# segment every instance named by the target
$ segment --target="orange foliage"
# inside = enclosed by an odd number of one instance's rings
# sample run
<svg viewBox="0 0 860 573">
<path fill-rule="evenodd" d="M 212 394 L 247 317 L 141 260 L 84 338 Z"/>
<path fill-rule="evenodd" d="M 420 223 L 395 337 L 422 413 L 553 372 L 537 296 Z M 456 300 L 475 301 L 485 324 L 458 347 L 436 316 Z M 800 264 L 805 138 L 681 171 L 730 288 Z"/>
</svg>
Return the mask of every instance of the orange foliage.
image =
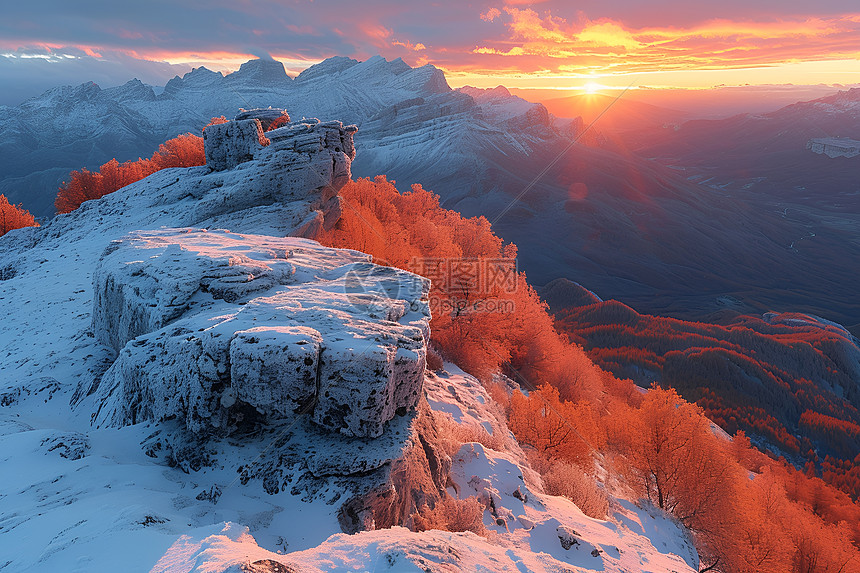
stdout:
<svg viewBox="0 0 860 573">
<path fill-rule="evenodd" d="M 206 164 L 202 137 L 187 133 L 171 139 L 160 145 L 157 151 L 148 159 L 141 159 L 119 163 L 115 158 L 102 165 L 97 173 L 84 169 L 71 171 L 69 180 L 61 185 L 55 203 L 55 207 L 58 213 L 68 213 L 78 208 L 83 202 L 101 197 L 142 179 L 160 170 L 175 167 L 192 167 Z M 213 118 L 209 125 L 226 122 L 223 118 Z"/>
<path fill-rule="evenodd" d="M 856 371 L 844 349 L 852 344 L 843 330 L 822 324 L 803 326 L 811 317 L 787 314 L 769 322 L 757 317 L 741 316 L 728 325 L 708 324 L 640 314 L 615 300 L 564 310 L 555 325 L 573 341 L 582 344 L 595 363 L 619 376 L 628 376 L 642 382 L 657 380 L 663 385 L 674 387 L 687 399 L 700 405 L 708 416 L 730 434 L 742 429 L 758 440 L 764 439 L 772 450 L 790 456 L 796 463 L 805 458 L 810 472 L 818 471 L 824 479 L 856 497 L 860 494 L 860 470 L 855 470 L 854 458 L 860 450 L 860 412 L 855 405 L 860 398 L 851 373 Z M 822 457 L 831 460 L 825 467 Z"/>
<path fill-rule="evenodd" d="M 550 386 L 544 385 L 527 396 L 516 390 L 511 397 L 509 426 L 521 444 L 530 446 L 550 459 L 561 459 L 573 462 L 587 470 L 591 469 L 591 449 L 603 449 L 606 441 L 605 432 L 598 422 L 598 417 L 590 403 L 561 401 L 558 390 Z"/>
<path fill-rule="evenodd" d="M 328 246 L 356 249 L 372 255 L 377 263 L 414 271 L 431 278 L 432 339 L 444 355 L 468 371 L 485 378 L 502 368 L 510 367 L 526 380 L 540 380 L 559 388 L 564 398 L 582 399 L 602 393 L 602 372 L 594 366 L 581 349 L 566 342 L 557 334 L 544 304 L 527 282 L 524 274 L 510 270 L 505 281 L 487 281 L 476 285 L 470 277 L 477 276 L 479 282 L 515 258 L 516 246 L 505 243 L 491 231 L 489 222 L 484 217 L 464 218 L 459 213 L 441 208 L 437 196 L 417 185 L 403 195 L 383 175 L 372 179 L 361 179 L 347 184 L 340 192 L 344 202 L 343 214 L 337 225 L 318 239 Z M 448 270 L 440 274 L 440 266 Z"/>
<path fill-rule="evenodd" d="M 605 520 L 609 512 L 609 499 L 607 494 L 600 486 L 594 477 L 588 474 L 579 466 L 562 461 L 558 461 L 550 465 L 547 471 L 541 472 L 546 493 L 553 495 L 568 497 L 584 514 L 597 519 Z"/>
<path fill-rule="evenodd" d="M 267 132 L 281 127 L 291 122 L 288 115 L 285 114 L 280 116 L 268 125 L 265 130 Z"/>
<path fill-rule="evenodd" d="M 614 418 L 616 438 L 644 495 L 655 505 L 672 513 L 688 526 L 702 530 L 712 519 L 719 509 L 732 476 L 733 467 L 728 462 L 700 408 L 683 400 L 675 391 L 652 387 L 637 410 L 627 410 L 626 414 Z"/>
<path fill-rule="evenodd" d="M 849 460 L 851 455 L 860 452 L 860 425 L 847 420 L 840 419 L 807 409 L 800 417 L 800 425 L 812 436 L 827 443 L 830 448 Z"/>
<path fill-rule="evenodd" d="M 638 405 L 609 400 L 602 415 L 575 413 L 551 390 L 542 387 L 540 397 L 533 391 L 528 398 L 516 392 L 511 399 L 510 427 L 522 444 L 536 449 L 535 467 L 549 484 L 554 484 L 553 464 L 584 461 L 582 449 L 567 442 L 573 439 L 562 421 L 562 416 L 579 427 L 586 418 L 591 436 L 606 431 L 609 439 L 597 446 L 641 495 L 674 515 L 693 532 L 704 566 L 716 563 L 714 571 L 746 573 L 799 573 L 853 571 L 860 569 L 860 508 L 841 492 L 817 478 L 811 477 L 754 449 L 741 431 L 730 441 L 715 432 L 699 407 L 687 402 L 674 391 L 653 387 Z M 547 486 L 550 493 L 562 493 L 562 489 Z M 549 412 L 560 414 L 553 421 Z M 576 502 L 586 504 L 586 497 Z"/>
<path fill-rule="evenodd" d="M 475 496 L 464 499 L 458 499 L 447 496 L 437 502 L 432 509 L 426 504 L 422 505 L 417 512 L 412 515 L 413 525 L 412 529 L 417 532 L 425 531 L 433 529 L 455 532 L 462 532 L 469 531 L 487 537 L 489 533 L 483 524 L 484 507 Z"/>
<path fill-rule="evenodd" d="M 204 132 L 207 127 L 214 125 L 222 124 L 227 123 L 230 121 L 226 119 L 226 117 L 222 115 L 223 116 L 215 117 L 211 118 L 210 122 L 205 126 L 204 126 L 203 130 Z"/>
<path fill-rule="evenodd" d="M 33 226 L 39 226 L 32 215 L 20 205 L 11 205 L 5 195 L 0 194 L 0 236 L 1 236 L 14 229 Z"/>
<path fill-rule="evenodd" d="M 154 171 L 174 167 L 188 167 L 205 165 L 205 157 L 203 141 L 202 137 L 188 133 L 186 133 L 169 140 L 159 146 L 158 150 L 154 153 L 150 161 L 154 163 Z"/>
</svg>

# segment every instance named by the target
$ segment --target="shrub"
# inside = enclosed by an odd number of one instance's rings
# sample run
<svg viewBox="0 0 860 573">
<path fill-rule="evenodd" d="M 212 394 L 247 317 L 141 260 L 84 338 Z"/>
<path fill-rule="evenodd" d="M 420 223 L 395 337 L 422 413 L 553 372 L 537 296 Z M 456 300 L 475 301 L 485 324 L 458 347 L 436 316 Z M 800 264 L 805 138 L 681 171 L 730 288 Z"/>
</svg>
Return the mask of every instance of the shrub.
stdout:
<svg viewBox="0 0 860 573">
<path fill-rule="evenodd" d="M 455 455 L 460 449 L 462 444 L 476 442 L 488 449 L 496 451 L 505 451 L 505 440 L 496 434 L 491 435 L 483 426 L 466 423 L 457 423 L 449 413 L 435 413 L 434 417 L 438 433 L 444 449 L 449 456 Z"/>
<path fill-rule="evenodd" d="M 425 503 L 418 511 L 412 515 L 413 530 L 417 532 L 434 529 L 455 532 L 463 532 L 470 531 L 482 536 L 487 537 L 489 533 L 483 524 L 483 514 L 485 507 L 474 496 L 464 499 L 458 499 L 451 497 L 442 498 L 431 510 Z"/>
<path fill-rule="evenodd" d="M 542 475 L 546 493 L 557 496 L 563 496 L 571 500 L 585 515 L 597 519 L 604 519 L 608 516 L 609 502 L 608 496 L 595 479 L 584 472 L 580 467 L 568 462 L 554 462 L 546 473 Z"/>
<path fill-rule="evenodd" d="M 427 352 L 426 363 L 427 369 L 434 372 L 440 370 L 444 368 L 444 362 L 441 356 L 432 345 L 428 347 Z"/>
<path fill-rule="evenodd" d="M 61 185 L 55 203 L 55 207 L 58 213 L 67 213 L 76 209 L 85 201 L 97 199 L 142 179 L 162 169 L 173 167 L 189 167 L 206 164 L 202 137 L 191 134 L 184 134 L 163 143 L 150 159 L 139 159 L 135 161 L 127 161 L 121 164 L 115 159 L 103 164 L 97 172 L 91 172 L 86 169 L 71 172 L 69 180 Z"/>
</svg>

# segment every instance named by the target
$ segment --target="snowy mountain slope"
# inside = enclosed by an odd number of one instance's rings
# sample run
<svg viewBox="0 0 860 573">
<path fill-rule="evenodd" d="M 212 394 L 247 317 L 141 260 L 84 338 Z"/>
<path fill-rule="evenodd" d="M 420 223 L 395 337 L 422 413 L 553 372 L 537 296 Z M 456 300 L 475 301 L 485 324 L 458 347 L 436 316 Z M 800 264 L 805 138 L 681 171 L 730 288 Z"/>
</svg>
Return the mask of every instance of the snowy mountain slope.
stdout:
<svg viewBox="0 0 860 573">
<path fill-rule="evenodd" d="M 245 178 L 257 168 L 266 173 L 261 163 L 251 162 L 242 174 L 212 173 L 206 168 L 166 170 L 100 201 L 87 203 L 74 213 L 56 218 L 50 225 L 8 233 L 0 242 L 0 255 L 7 279 L 0 283 L 0 306 L 7 318 L 0 327 L 2 351 L 2 416 L 4 466 L 18 465 L 19 469 L 2 480 L 2 567 L 48 569 L 106 570 L 127 558 L 139 563 L 154 562 L 173 539 L 173 526 L 185 530 L 211 521 L 212 509 L 194 497 L 216 484 L 229 484 L 236 477 L 214 468 L 211 477 L 183 474 L 146 455 L 140 444 L 153 435 L 153 429 L 142 426 L 116 430 L 93 430 L 90 424 L 91 398 L 74 410 L 69 405 L 78 388 L 87 386 L 111 361 L 110 351 L 96 342 L 91 326 L 92 276 L 96 262 L 110 242 L 134 229 L 191 223 L 195 216 L 193 206 L 205 203 L 206 190 L 219 195 L 234 189 L 241 196 Z M 293 202 L 255 205 L 239 202 L 212 218 L 236 227 L 283 235 L 307 214 L 307 189 L 289 189 Z M 231 504 L 228 494 L 217 511 L 235 515 L 242 521 L 271 523 L 281 510 L 260 490 Z M 309 519 L 326 520 L 338 531 L 332 508 L 322 500 L 318 509 L 306 504 L 295 510 L 300 514 L 310 507 Z M 234 460 L 255 459 L 254 447 L 237 451 L 233 445 L 228 456 Z M 307 538 L 314 530 L 296 531 L 295 540 Z M 309 540 L 313 545 L 327 536 L 324 532 Z"/>
<path fill-rule="evenodd" d="M 206 211 L 194 210 L 216 195 L 223 206 L 216 216 L 198 222 L 283 235 L 306 217 L 309 196 L 318 190 L 299 187 L 296 182 L 313 180 L 313 176 L 295 178 L 276 204 L 266 205 L 264 179 L 281 179 L 265 157 L 276 144 L 261 151 L 262 157 L 231 171 L 211 172 L 206 168 L 167 170 L 55 220 L 45 227 L 12 232 L 0 241 L 4 273 L 0 303 L 8 318 L 0 328 L 2 353 L 2 436 L 5 465 L 22 464 L 20 472 L 2 481 L 0 568 L 108 570 L 129 559 L 133 570 L 148 570 L 178 535 L 225 518 L 253 526 L 255 530 L 271 525 L 295 547 L 311 547 L 340 529 L 337 512 L 344 500 L 367 487 L 368 476 L 401 454 L 404 444 L 395 431 L 361 455 L 362 444 L 315 434 L 304 425 L 291 427 L 291 420 L 273 423 L 259 434 L 241 441 L 214 440 L 200 445 L 173 422 L 93 429 L 90 417 L 109 401 L 91 390 L 115 354 L 96 339 L 100 326 L 92 321 L 94 268 L 105 249 L 131 230 L 189 223 Z M 271 239 L 291 258 L 280 265 L 312 264 L 301 273 L 319 274 L 326 265 L 368 260 L 360 253 L 327 249 L 303 239 Z M 213 233 L 205 243 L 230 240 L 235 251 L 230 268 L 242 270 L 234 259 L 271 251 L 265 240 L 229 233 Z M 392 423 L 402 437 L 413 436 L 409 428 L 415 416 L 405 416 Z M 141 283 L 124 282 L 131 292 L 144 293 L 145 273 L 131 273 Z M 220 279 L 229 290 L 242 286 L 241 275 Z M 282 461 L 289 459 L 315 459 L 309 470 Z M 273 480 L 287 491 L 277 499 L 271 496 Z M 266 536 L 268 547 L 284 547 L 284 541 Z M 365 304 L 360 292 L 349 296 L 353 305 Z M 241 494 L 249 478 L 255 485 L 253 494 Z M 290 454 L 289 440 L 302 450 Z M 308 446 L 320 449 L 319 455 L 309 454 Z"/>
<path fill-rule="evenodd" d="M 289 317 L 256 314 L 254 298 L 289 287 L 304 295 L 303 306 L 316 291 L 299 283 L 279 284 L 290 261 L 303 273 L 338 284 L 325 265 L 354 264 L 358 253 L 327 250 L 303 239 L 275 239 L 255 235 L 282 236 L 299 227 L 322 201 L 316 198 L 342 178 L 328 149 L 320 150 L 330 167 L 327 184 L 313 166 L 279 175 L 292 151 L 283 132 L 250 160 L 220 172 L 206 167 L 164 170 L 40 227 L 16 230 L 0 238 L 0 311 L 8 318 L 0 323 L 0 458 L 9 471 L 0 482 L 0 570 L 56 571 L 161 570 L 225 571 L 245 560 L 271 559 L 295 565 L 296 570 L 341 570 L 345 565 L 378 566 L 381 558 L 391 571 L 413 563 L 436 570 L 479 569 L 537 570 L 691 571 L 696 559 L 681 531 L 666 520 L 622 504 L 607 523 L 587 518 L 566 500 L 545 496 L 532 473 L 518 465 L 523 455 L 508 436 L 500 453 L 466 443 L 452 462 L 435 448 L 434 417 L 442 414 L 505 436 L 508 430 L 490 413 L 489 398 L 477 381 L 449 366 L 449 374 L 428 375 L 416 409 L 388 420 L 381 438 L 348 437 L 317 427 L 305 413 L 292 418 L 270 417 L 239 433 L 213 432 L 201 440 L 191 424 L 166 416 L 120 417 L 119 423 L 93 425 L 100 407 L 145 405 L 155 394 L 115 393 L 97 383 L 116 357 L 115 347 L 146 349 L 162 360 L 169 349 L 146 344 L 148 330 L 165 326 L 179 337 L 183 319 L 161 311 L 181 304 L 190 318 L 203 309 L 263 316 L 270 327 L 289 326 Z M 495 514 L 483 513 L 492 543 L 468 534 L 381 529 L 348 537 L 339 532 L 396 523 L 383 512 L 372 512 L 373 496 L 391 492 L 394 472 L 405 464 L 412 470 L 401 499 L 431 499 L 445 483 L 449 463 L 453 495 L 492 498 Z M 352 132 L 331 124 L 296 124 L 281 131 L 335 130 L 344 137 Z M 129 306 L 99 303 L 113 287 L 127 290 Z M 341 317 L 348 311 L 322 296 L 319 309 Z M 149 381 L 148 390 L 173 383 L 167 370 Z M 124 321 L 134 304 L 141 307 L 130 316 L 152 311 L 152 321 Z M 210 232 L 162 229 L 188 226 L 231 229 Z M 244 272 L 223 274 L 225 252 L 233 252 L 226 265 Z M 361 320 L 392 322 L 389 311 Z M 113 242 L 138 229 L 149 229 L 120 244 Z M 225 388 L 221 387 L 220 407 L 230 409 Z M 416 506 L 405 504 L 398 518 L 407 518 Z M 191 286 L 207 284 L 182 304 Z M 242 309 L 229 311 L 227 292 Z M 99 259 L 105 259 L 98 280 L 95 273 Z M 212 276 L 226 284 L 213 289 Z M 363 297 L 356 305 L 374 306 Z"/>
<path fill-rule="evenodd" d="M 215 524 L 178 538 L 155 565 L 153 571 L 236 571 L 255 563 L 259 571 L 276 571 L 274 564 L 280 564 L 294 571 L 485 571 L 504 572 L 599 571 L 664 573 L 694 571 L 698 560 L 694 550 L 676 524 L 654 510 L 643 509 L 623 500 L 615 503 L 609 521 L 590 519 L 568 500 L 542 494 L 539 478 L 517 464 L 523 455 L 514 442 L 514 451 L 497 452 L 474 443 L 465 444 L 454 458 L 452 470 L 453 485 L 462 497 L 479 494 L 493 497 L 497 515 L 504 516 L 500 526 L 489 510 L 484 512 L 484 524 L 491 532 L 488 538 L 471 533 L 454 533 L 436 530 L 414 533 L 402 527 L 357 533 L 353 535 L 335 534 L 316 547 L 283 554 L 263 548 L 254 533 L 238 523 Z M 453 418 L 462 424 L 487 423 L 494 418 L 487 406 L 489 398 L 478 382 L 449 364 L 446 372 L 425 379 L 426 394 L 435 411 L 458 414 Z"/>
</svg>

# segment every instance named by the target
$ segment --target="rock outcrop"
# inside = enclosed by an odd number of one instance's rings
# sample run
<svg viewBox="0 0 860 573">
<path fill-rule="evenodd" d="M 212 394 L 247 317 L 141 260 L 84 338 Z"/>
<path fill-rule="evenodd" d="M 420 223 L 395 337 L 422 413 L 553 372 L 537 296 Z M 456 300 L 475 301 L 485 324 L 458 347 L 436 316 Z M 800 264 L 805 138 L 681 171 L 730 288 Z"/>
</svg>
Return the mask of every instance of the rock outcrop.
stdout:
<svg viewBox="0 0 860 573">
<path fill-rule="evenodd" d="M 209 173 L 197 179 L 189 176 L 164 188 L 164 196 L 160 203 L 169 204 L 192 198 L 194 202 L 179 226 L 196 226 L 201 223 L 234 226 L 233 213 L 254 209 L 258 211 L 272 205 L 281 205 L 281 220 L 291 236 L 316 238 L 323 229 L 330 229 L 340 217 L 342 206 L 337 193 L 351 178 L 351 163 L 355 156 L 353 137 L 357 130 L 356 126 L 345 126 L 339 121 L 321 122 L 317 119 L 303 119 L 263 133 L 263 124 L 269 124 L 281 117 L 290 117 L 281 109 L 242 110 L 236 120 L 210 126 L 204 132 L 204 145 Z"/>
<path fill-rule="evenodd" d="M 233 120 L 236 121 L 251 119 L 258 119 L 261 123 L 263 130 L 268 131 L 276 121 L 278 123 L 277 127 L 290 122 L 290 117 L 286 109 L 269 107 L 267 108 L 260 108 L 248 109 L 240 108 L 239 112 Z"/>
<path fill-rule="evenodd" d="M 372 265 L 369 256 L 353 251 L 326 248 L 306 239 L 243 235 L 222 231 L 182 229 L 138 232 L 113 243 L 104 254 L 94 278 L 93 330 L 98 339 L 119 354 L 99 385 L 98 424 L 118 426 L 177 418 L 195 435 L 224 435 L 259 424 L 307 413 L 318 426 L 350 436 L 371 437 L 380 436 L 387 421 L 414 408 L 421 394 L 429 329 L 428 281 L 408 272 Z"/>
<path fill-rule="evenodd" d="M 244 119 L 210 126 L 203 131 L 206 164 L 215 171 L 221 171 L 234 168 L 241 163 L 252 160 L 256 152 L 268 145 L 268 141 L 263 132 L 261 122 L 257 119 Z"/>
</svg>

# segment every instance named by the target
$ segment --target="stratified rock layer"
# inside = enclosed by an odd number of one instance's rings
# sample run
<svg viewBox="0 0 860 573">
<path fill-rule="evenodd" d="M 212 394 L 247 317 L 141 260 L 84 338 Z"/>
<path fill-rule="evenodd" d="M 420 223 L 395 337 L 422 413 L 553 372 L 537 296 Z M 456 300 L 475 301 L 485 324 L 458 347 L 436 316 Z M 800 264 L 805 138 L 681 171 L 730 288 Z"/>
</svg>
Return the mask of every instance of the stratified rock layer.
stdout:
<svg viewBox="0 0 860 573">
<path fill-rule="evenodd" d="M 414 408 L 421 393 L 429 328 L 428 281 L 411 273 L 372 264 L 368 255 L 352 251 L 327 248 L 307 239 L 243 235 L 222 231 L 171 229 L 134 233 L 108 247 L 95 273 L 93 331 L 99 340 L 119 353 L 117 359 L 104 376 L 98 389 L 101 406 L 96 418 L 99 424 L 121 425 L 178 418 L 195 434 L 230 433 L 249 424 L 309 413 L 319 426 L 353 436 L 378 437 L 395 414 Z"/>
<path fill-rule="evenodd" d="M 294 205 L 296 221 L 290 235 L 315 239 L 323 229 L 330 229 L 342 214 L 342 205 L 337 193 L 351 178 L 351 162 L 355 158 L 354 135 L 357 130 L 356 126 L 345 126 L 339 121 L 321 122 L 317 119 L 306 119 L 263 133 L 259 118 L 253 117 L 210 126 L 204 132 L 204 144 L 208 167 L 214 172 L 186 193 L 201 198 L 193 208 L 193 220 L 200 221 L 245 208 L 253 208 L 277 203 Z M 240 113 L 240 118 L 250 114 L 281 110 L 253 110 Z M 308 201 L 305 205 L 298 204 L 300 200 Z"/>
</svg>

